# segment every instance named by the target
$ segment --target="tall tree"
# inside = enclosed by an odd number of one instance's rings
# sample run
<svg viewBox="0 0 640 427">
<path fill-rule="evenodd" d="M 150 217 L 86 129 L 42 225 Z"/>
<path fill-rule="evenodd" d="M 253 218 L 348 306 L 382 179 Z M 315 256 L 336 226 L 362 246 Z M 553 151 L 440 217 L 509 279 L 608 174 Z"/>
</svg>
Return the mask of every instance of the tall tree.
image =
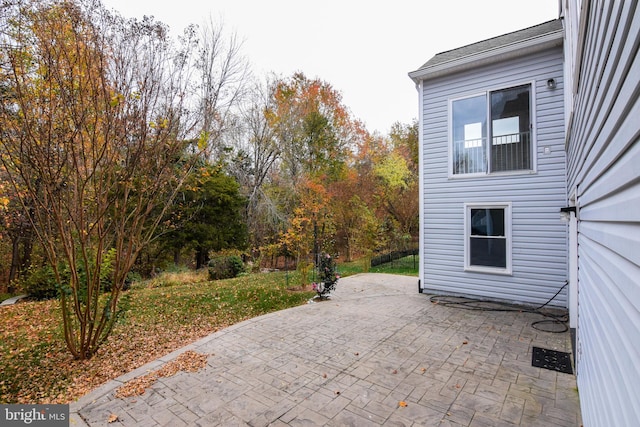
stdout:
<svg viewBox="0 0 640 427">
<path fill-rule="evenodd" d="M 347 259 L 364 255 L 369 258 L 374 251 L 385 247 L 389 237 L 383 233 L 384 229 L 383 225 L 386 221 L 386 211 L 380 207 L 385 200 L 381 196 L 380 182 L 375 172 L 377 165 L 384 161 L 389 151 L 384 137 L 378 134 L 370 134 L 363 128 L 359 127 L 357 132 L 361 135 L 357 140 L 357 147 L 352 154 L 349 164 L 349 172 L 344 180 L 332 184 L 332 193 L 334 197 L 336 224 L 338 232 L 338 243 L 340 250 L 346 254 Z"/>
<path fill-rule="evenodd" d="M 197 138 L 188 92 L 189 46 L 176 49 L 169 38 L 165 26 L 150 19 L 127 21 L 105 10 L 99 2 L 88 0 L 65 1 L 23 0 L 3 8 L 3 30 L 0 41 L 2 72 L 9 88 L 0 112 L 0 157 L 14 188 L 24 189 L 23 206 L 33 202 L 33 208 L 26 210 L 61 287 L 60 298 L 66 343 L 71 353 L 78 359 L 90 358 L 108 336 L 119 313 L 119 300 L 126 276 L 143 247 L 153 239 L 155 229 L 204 147 L 205 138 Z M 105 298 L 100 278 L 105 268 L 111 272 L 113 285 Z"/>
<path fill-rule="evenodd" d="M 389 136 L 393 149 L 403 156 L 407 162 L 409 168 L 413 174 L 417 175 L 419 166 L 419 138 L 418 121 L 414 119 L 411 124 L 404 124 L 400 122 L 395 122 L 390 129 Z"/>
<path fill-rule="evenodd" d="M 174 230 L 162 236 L 165 246 L 179 252 L 188 249 L 194 253 L 194 258 L 197 269 L 204 267 L 209 259 L 209 252 L 232 248 L 237 249 L 245 249 L 247 241 L 247 228 L 242 214 L 245 207 L 245 198 L 240 195 L 239 186 L 234 178 L 222 172 L 220 166 L 202 165 L 191 175 L 183 187 L 178 198 L 181 202 L 176 205 L 177 213 L 182 219 Z"/>
<path fill-rule="evenodd" d="M 208 20 L 200 29 L 197 44 L 197 54 L 195 62 L 193 79 L 195 83 L 196 102 L 201 119 L 199 127 L 202 135 L 206 138 L 211 150 L 210 156 L 215 157 L 214 161 L 220 161 L 227 148 L 224 143 L 227 133 L 231 132 L 237 125 L 237 108 L 246 95 L 246 89 L 250 74 L 249 64 L 241 53 L 242 43 L 234 32 L 227 36 L 223 22 L 215 22 L 210 16 Z M 188 30 L 195 36 L 196 27 L 192 27 Z"/>
<path fill-rule="evenodd" d="M 268 191 L 269 180 L 274 172 L 276 163 L 281 159 L 282 150 L 277 142 L 275 130 L 270 124 L 265 113 L 273 108 L 275 83 L 271 77 L 265 81 L 255 83 L 241 109 L 239 124 L 232 135 L 234 139 L 235 154 L 229 168 L 240 184 L 242 192 L 247 199 L 245 216 L 247 225 L 250 231 L 250 242 L 253 247 L 258 247 L 270 243 L 282 228 L 283 219 Z"/>
<path fill-rule="evenodd" d="M 394 149 L 380 164 L 376 165 L 375 172 L 380 182 L 380 195 L 383 202 L 382 205 L 389 217 L 390 242 L 394 242 L 397 249 L 406 249 L 417 234 L 418 218 L 418 179 L 410 171 L 407 160 Z"/>
<path fill-rule="evenodd" d="M 361 180 L 356 168 L 352 167 L 343 181 L 334 183 L 331 187 L 333 217 L 335 222 L 337 246 L 345 255 L 346 261 L 351 261 L 354 256 L 362 255 L 369 256 L 380 242 L 379 232 L 381 225 L 376 215 L 376 204 L 373 199 L 372 188 L 366 184 L 366 180 Z"/>
<path fill-rule="evenodd" d="M 333 89 L 329 84 L 318 79 L 309 79 L 301 73 L 296 73 L 291 78 L 278 80 L 273 93 L 273 101 L 265 113 L 281 152 L 277 174 L 273 182 L 279 185 L 277 204 L 287 222 L 286 242 L 288 250 L 297 249 L 296 257 L 301 259 L 309 255 L 309 251 L 318 252 L 321 245 L 331 244 L 331 248 L 323 248 L 334 252 L 334 237 L 335 229 L 331 214 L 332 194 L 329 189 L 331 184 L 339 181 L 346 176 L 350 154 L 357 136 L 358 123 L 352 120 L 339 92 Z M 316 198 L 322 194 L 322 201 Z"/>
<path fill-rule="evenodd" d="M 291 217 L 289 226 L 283 237 L 282 241 L 287 250 L 295 256 L 298 265 L 308 264 L 310 255 L 317 256 L 322 251 L 328 252 L 334 249 L 333 238 L 335 231 L 333 220 L 333 215 L 330 204 L 330 197 L 323 183 L 316 180 L 306 180 L 300 182 L 296 190 L 300 197 L 300 203 L 296 207 Z M 317 261 L 315 257 L 311 259 L 313 263 Z"/>
<path fill-rule="evenodd" d="M 274 94 L 274 106 L 266 112 L 268 120 L 276 133 L 282 152 L 281 172 L 295 186 L 304 176 L 320 177 L 331 180 L 340 179 L 353 142 L 354 124 L 347 109 L 342 103 L 341 94 L 332 88 L 329 84 L 318 79 L 311 80 L 301 73 L 296 73 L 290 79 L 278 81 Z"/>
<path fill-rule="evenodd" d="M 418 125 L 416 121 L 409 125 L 403 124 L 398 122 L 393 125 L 389 135 L 389 142 L 386 155 L 374 167 L 373 171 L 379 182 L 379 191 L 381 206 L 388 217 L 387 221 L 389 234 L 389 242 L 393 244 L 394 249 L 406 249 L 417 242 L 418 236 L 419 215 L 418 146 Z"/>
</svg>

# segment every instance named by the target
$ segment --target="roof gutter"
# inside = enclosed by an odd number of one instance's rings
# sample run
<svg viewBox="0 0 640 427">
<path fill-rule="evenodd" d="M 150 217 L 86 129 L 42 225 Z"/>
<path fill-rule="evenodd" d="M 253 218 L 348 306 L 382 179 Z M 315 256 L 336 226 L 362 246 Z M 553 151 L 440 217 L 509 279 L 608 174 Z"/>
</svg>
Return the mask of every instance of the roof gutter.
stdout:
<svg viewBox="0 0 640 427">
<path fill-rule="evenodd" d="M 517 58 L 526 55 L 535 53 L 553 48 L 562 46 L 563 40 L 563 30 L 561 29 L 556 31 L 528 39 L 523 40 L 474 54 L 425 67 L 409 73 L 409 77 L 417 83 L 422 80 L 427 80 L 454 73 L 456 73 L 495 63 Z"/>
</svg>

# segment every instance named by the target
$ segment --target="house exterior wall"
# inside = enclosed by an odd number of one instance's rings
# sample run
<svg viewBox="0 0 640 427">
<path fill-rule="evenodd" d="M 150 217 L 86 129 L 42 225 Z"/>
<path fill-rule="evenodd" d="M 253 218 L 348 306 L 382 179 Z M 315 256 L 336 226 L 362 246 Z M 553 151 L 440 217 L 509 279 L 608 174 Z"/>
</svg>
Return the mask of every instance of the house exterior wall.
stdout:
<svg viewBox="0 0 640 427">
<path fill-rule="evenodd" d="M 560 221 L 559 209 L 566 204 L 565 158 L 564 143 L 565 135 L 563 81 L 563 56 L 561 48 L 555 48 L 506 62 L 501 62 L 446 76 L 422 81 L 418 87 L 421 92 L 422 172 L 422 244 L 421 289 L 426 292 L 457 294 L 532 304 L 542 304 L 551 298 L 565 285 L 567 277 L 567 226 Z M 487 91 L 521 85 L 532 83 L 533 110 L 532 115 L 535 146 L 536 169 L 534 173 L 494 175 L 467 177 L 449 176 L 450 114 L 450 100 Z M 512 275 L 505 275 L 473 272 L 464 270 L 464 219 L 465 203 L 510 203 L 512 214 Z M 552 305 L 566 306 L 566 291 L 553 300 Z M 552 90 L 547 88 L 546 81 L 553 77 L 559 86 Z"/>
<path fill-rule="evenodd" d="M 590 2 L 564 1 L 565 18 L 571 28 L 580 28 L 580 32 L 572 31 L 569 35 L 566 61 L 573 80 L 571 87 L 567 88 L 571 118 L 567 133 L 567 166 L 569 196 L 575 195 L 578 212 L 578 287 L 577 376 L 584 426 L 631 426 L 640 424 L 640 158 L 640 60 L 638 52 L 640 41 L 640 12 L 637 1 L 599 2 L 588 7 Z"/>
</svg>

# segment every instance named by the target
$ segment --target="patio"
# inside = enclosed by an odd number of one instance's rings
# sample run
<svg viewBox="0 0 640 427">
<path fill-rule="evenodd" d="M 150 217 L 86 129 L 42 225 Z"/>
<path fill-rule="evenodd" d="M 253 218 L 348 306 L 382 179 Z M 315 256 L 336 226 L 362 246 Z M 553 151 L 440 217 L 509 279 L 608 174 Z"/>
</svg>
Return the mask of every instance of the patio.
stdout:
<svg viewBox="0 0 640 427">
<path fill-rule="evenodd" d="M 539 315 L 525 312 L 470 311 L 432 303 L 428 295 L 418 293 L 417 278 L 382 274 L 362 274 L 341 279 L 331 300 L 306 305 L 256 318 L 222 330 L 107 384 L 71 405 L 71 425 L 106 425 L 185 426 L 246 425 L 255 426 L 344 425 L 433 426 L 580 426 L 580 408 L 574 375 L 532 366 L 532 347 L 570 352 L 570 333 L 549 333 L 534 329 L 530 324 L 543 318 Z M 175 376 L 159 379 L 143 395 L 122 399 L 113 397 L 115 390 L 129 380 L 157 369 L 188 349 L 209 355 L 206 368 L 196 373 L 180 372 Z M 117 416 L 117 423 L 107 423 L 111 416 Z"/>
</svg>

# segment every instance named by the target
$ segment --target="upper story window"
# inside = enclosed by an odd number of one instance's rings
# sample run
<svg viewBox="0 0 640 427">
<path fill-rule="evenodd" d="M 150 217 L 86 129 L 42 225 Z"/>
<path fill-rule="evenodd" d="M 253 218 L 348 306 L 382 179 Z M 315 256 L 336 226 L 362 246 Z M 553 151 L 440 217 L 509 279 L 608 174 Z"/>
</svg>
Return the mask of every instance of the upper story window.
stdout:
<svg viewBox="0 0 640 427">
<path fill-rule="evenodd" d="M 531 85 L 528 84 L 507 89 L 493 91 L 467 98 L 452 101 L 452 173 L 456 175 L 529 170 L 533 170 L 531 134 Z"/>
</svg>

